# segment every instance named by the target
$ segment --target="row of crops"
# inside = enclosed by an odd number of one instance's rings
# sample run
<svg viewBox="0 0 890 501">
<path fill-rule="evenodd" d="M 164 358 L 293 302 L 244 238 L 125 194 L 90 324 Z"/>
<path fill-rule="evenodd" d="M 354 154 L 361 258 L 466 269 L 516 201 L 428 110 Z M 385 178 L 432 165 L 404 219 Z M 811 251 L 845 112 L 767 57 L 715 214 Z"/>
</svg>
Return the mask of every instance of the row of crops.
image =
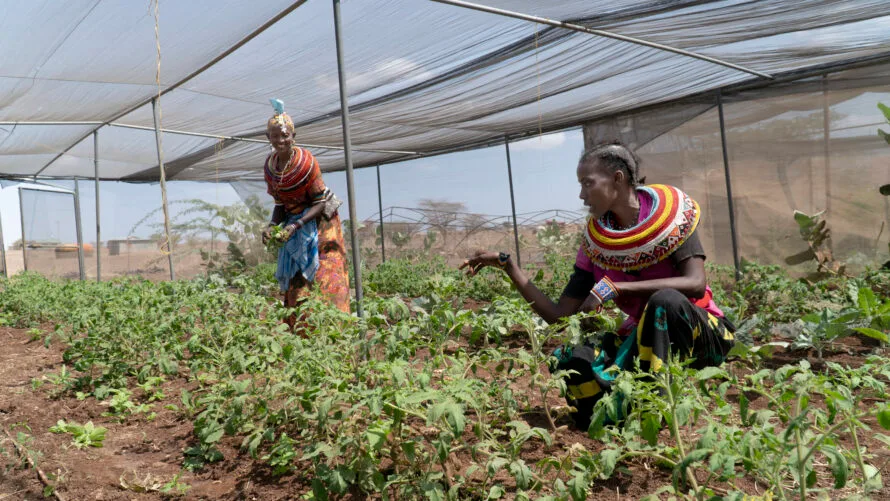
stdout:
<svg viewBox="0 0 890 501">
<path fill-rule="evenodd" d="M 35 338 L 64 346 L 64 365 L 32 385 L 48 398 L 103 401 L 109 410 L 102 419 L 139 424 L 163 409 L 194 425 L 190 445 L 182 450 L 182 468 L 199 473 L 219 462 L 250 460 L 264 465 L 275 476 L 300 478 L 311 499 L 335 499 L 346 495 L 390 499 L 588 499 L 602 484 L 655 468 L 665 481 L 648 490 L 652 498 L 727 499 L 885 498 L 881 473 L 887 473 L 890 409 L 886 402 L 890 362 L 882 355 L 890 322 L 890 275 L 876 272 L 809 283 L 793 280 L 777 269 L 747 263 L 743 280 L 735 284 L 726 269 L 709 268 L 718 301 L 740 329 L 730 364 L 695 372 L 676 363 L 655 378 L 629 372 L 618 377 L 614 392 L 598 404 L 589 430 L 572 430 L 561 377 L 546 370 L 550 353 L 558 344 L 579 342 L 617 324 L 617 310 L 549 325 L 539 320 L 496 270 L 469 279 L 438 261 L 390 261 L 368 272 L 364 319 L 342 313 L 313 298 L 304 307 L 311 311 L 304 329 L 290 333 L 281 320 L 290 313 L 279 305 L 269 267 L 233 277 L 212 276 L 163 284 L 128 278 L 105 283 L 53 282 L 28 272 L 0 283 L 0 324 L 31 329 Z M 535 278 L 552 297 L 558 295 L 571 268 L 554 261 Z M 850 358 L 851 346 L 866 347 Z"/>
</svg>

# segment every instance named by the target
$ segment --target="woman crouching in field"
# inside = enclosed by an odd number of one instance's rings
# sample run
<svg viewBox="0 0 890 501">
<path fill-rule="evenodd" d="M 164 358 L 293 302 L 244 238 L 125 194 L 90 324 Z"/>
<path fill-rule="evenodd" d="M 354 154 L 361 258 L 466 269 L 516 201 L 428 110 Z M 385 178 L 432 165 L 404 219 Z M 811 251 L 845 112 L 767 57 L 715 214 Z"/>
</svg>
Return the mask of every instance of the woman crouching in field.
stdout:
<svg viewBox="0 0 890 501">
<path fill-rule="evenodd" d="M 578 409 L 574 419 L 579 426 L 586 427 L 595 402 L 611 389 L 614 372 L 606 372 L 611 366 L 626 370 L 634 368 L 634 359 L 638 358 L 642 370 L 655 372 L 663 369 L 671 352 L 682 358 L 693 357 L 695 368 L 721 364 L 734 343 L 734 328 L 713 301 L 704 266 L 705 255 L 696 230 L 701 216 L 699 205 L 680 189 L 665 185 L 642 185 L 639 179 L 638 158 L 620 142 L 597 146 L 584 152 L 577 166 L 580 197 L 589 211 L 584 240 L 577 254 L 573 274 L 556 304 L 537 288 L 506 253 L 478 252 L 460 266 L 472 275 L 484 266 L 495 266 L 504 270 L 536 313 L 550 323 L 579 312 L 597 311 L 612 300 L 628 317 L 616 333 L 607 335 L 599 346 L 579 346 L 554 352 L 562 367 L 590 366 L 590 370 L 569 377 L 567 381 L 571 403 Z"/>
</svg>

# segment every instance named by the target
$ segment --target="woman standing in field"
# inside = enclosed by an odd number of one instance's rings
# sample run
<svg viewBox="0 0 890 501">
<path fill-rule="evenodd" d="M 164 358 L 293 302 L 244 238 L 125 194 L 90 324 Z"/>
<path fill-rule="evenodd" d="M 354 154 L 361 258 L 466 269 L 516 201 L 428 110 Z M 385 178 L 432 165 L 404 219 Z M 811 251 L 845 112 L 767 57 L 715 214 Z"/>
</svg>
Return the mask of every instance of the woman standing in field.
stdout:
<svg viewBox="0 0 890 501">
<path fill-rule="evenodd" d="M 598 348 L 584 345 L 554 352 L 562 367 L 584 368 L 567 380 L 570 398 L 579 410 L 576 420 L 581 426 L 588 421 L 594 403 L 609 389 L 614 376 L 604 370 L 614 366 L 631 370 L 634 358 L 639 358 L 641 370 L 660 371 L 667 362 L 670 351 L 682 357 L 694 357 L 693 368 L 721 364 L 734 343 L 734 328 L 713 301 L 704 266 L 705 255 L 697 231 L 701 211 L 695 201 L 675 187 L 663 185 L 642 185 L 639 177 L 638 158 L 621 143 L 599 145 L 584 152 L 576 168 L 581 197 L 589 211 L 584 240 L 577 254 L 573 274 L 556 304 L 534 286 L 506 253 L 479 252 L 461 265 L 472 275 L 485 266 L 496 266 L 506 271 L 520 293 L 543 319 L 551 323 L 581 311 L 599 311 L 610 299 L 628 316 L 616 334 L 608 334 Z"/>
<path fill-rule="evenodd" d="M 267 135 L 273 150 L 265 162 L 264 173 L 268 194 L 272 196 L 275 204 L 269 226 L 261 233 L 264 244 L 272 237 L 272 227 L 283 224 L 280 239 L 285 243 L 279 250 L 276 274 L 287 307 L 295 307 L 310 294 L 311 289 L 315 287 L 336 307 L 345 312 L 349 312 L 349 289 L 344 240 L 339 216 L 337 210 L 340 202 L 324 184 L 318 162 L 308 150 L 294 145 L 294 123 L 284 111 L 282 101 L 272 99 L 275 113 L 267 122 Z M 292 315 L 287 322 L 293 328 L 297 319 Z"/>
</svg>

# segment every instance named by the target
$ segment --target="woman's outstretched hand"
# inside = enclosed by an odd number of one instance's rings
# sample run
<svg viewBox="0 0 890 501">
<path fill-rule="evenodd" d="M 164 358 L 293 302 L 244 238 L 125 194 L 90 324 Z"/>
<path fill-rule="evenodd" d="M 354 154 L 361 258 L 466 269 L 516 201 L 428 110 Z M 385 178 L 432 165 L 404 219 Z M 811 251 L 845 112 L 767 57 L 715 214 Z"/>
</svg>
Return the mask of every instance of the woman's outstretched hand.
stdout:
<svg viewBox="0 0 890 501">
<path fill-rule="evenodd" d="M 263 245 L 266 245 L 271 238 L 272 226 L 268 226 L 263 230 L 262 235 L 262 241 Z"/>
<path fill-rule="evenodd" d="M 499 259 L 499 253 L 495 252 L 480 251 L 479 250 L 472 257 L 466 260 L 460 265 L 459 269 L 464 270 L 465 268 L 467 276 L 474 276 L 478 271 L 487 266 L 500 266 Z"/>
</svg>

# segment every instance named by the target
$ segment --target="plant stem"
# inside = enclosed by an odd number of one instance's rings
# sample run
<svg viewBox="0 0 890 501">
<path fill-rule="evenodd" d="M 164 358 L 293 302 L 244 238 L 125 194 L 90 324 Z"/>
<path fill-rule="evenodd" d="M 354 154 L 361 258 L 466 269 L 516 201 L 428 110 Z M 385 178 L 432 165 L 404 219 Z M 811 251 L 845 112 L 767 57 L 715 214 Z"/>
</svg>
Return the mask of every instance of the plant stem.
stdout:
<svg viewBox="0 0 890 501">
<path fill-rule="evenodd" d="M 400 471 L 398 460 L 400 451 L 399 451 L 401 435 L 401 428 L 402 420 L 400 419 L 396 421 L 395 431 L 394 430 L 390 453 L 390 460 L 392 461 L 394 470 L 397 476 L 399 475 Z"/>
<path fill-rule="evenodd" d="M 623 454 L 621 459 L 627 458 L 640 457 L 647 457 L 661 461 L 667 464 L 671 469 L 677 466 L 677 462 L 670 459 L 662 455 L 655 452 L 648 452 L 642 451 L 638 452 L 634 451 L 630 451 Z"/>
<path fill-rule="evenodd" d="M 848 420 L 844 420 L 834 425 L 816 439 L 813 444 L 806 456 L 804 456 L 804 462 L 808 461 L 818 448 L 822 442 L 836 431 L 844 426 L 848 425 Z"/>
<path fill-rule="evenodd" d="M 385 402 L 384 405 L 389 407 L 392 409 L 400 411 L 406 414 L 406 415 L 410 415 L 418 418 L 424 420 L 428 417 L 424 415 L 417 412 L 406 409 L 401 408 L 391 403 Z"/>
<path fill-rule="evenodd" d="M 698 499 L 703 499 L 704 493 L 705 490 L 714 476 L 714 472 L 713 471 L 709 472 L 709 473 L 707 478 L 702 486 L 702 491 L 698 494 Z"/>
<path fill-rule="evenodd" d="M 532 359 L 535 366 L 529 369 L 534 372 L 534 375 L 539 375 L 539 358 L 541 355 L 541 343 L 535 332 L 533 323 L 525 326 L 525 327 L 528 332 L 532 345 L 533 355 Z M 547 393 L 548 393 L 546 385 L 542 384 L 539 387 L 539 391 L 542 399 L 542 403 L 544 410 L 551 432 L 556 433 L 556 426 L 553 420 L 546 397 Z M 535 380 L 534 376 L 532 380 Z"/>
<path fill-rule="evenodd" d="M 851 416 L 847 421 L 854 445 L 856 454 L 856 459 L 861 472 L 862 472 L 865 492 L 868 493 L 868 480 L 864 462 L 861 452 L 857 432 Z"/>
<path fill-rule="evenodd" d="M 803 447 L 801 434 L 799 424 L 795 430 L 795 437 L 797 445 L 798 468 L 800 496 L 801 501 L 806 501 L 806 461 L 809 459 L 804 459 L 802 448 Z M 799 395 L 796 402 L 795 409 L 795 419 L 800 416 L 803 395 Z"/>
<path fill-rule="evenodd" d="M 671 431 L 677 444 L 681 459 L 685 459 L 686 455 L 683 441 L 680 434 L 676 411 L 676 402 L 671 383 L 669 373 L 664 373 L 662 379 L 667 394 L 671 415 Z M 699 489 L 698 484 L 691 467 L 686 467 L 686 474 L 697 496 Z"/>
<path fill-rule="evenodd" d="M 551 414 L 549 406 L 547 402 L 547 397 L 548 391 L 544 386 L 540 390 L 541 397 L 544 410 L 551 432 L 556 433 L 556 426 Z"/>
<path fill-rule="evenodd" d="M 777 399 L 764 390 L 760 388 L 750 386 L 742 387 L 742 391 L 745 392 L 751 391 L 765 397 L 774 405 L 776 412 L 787 419 L 789 418 L 788 414 L 785 410 L 783 406 L 779 403 Z"/>
</svg>

